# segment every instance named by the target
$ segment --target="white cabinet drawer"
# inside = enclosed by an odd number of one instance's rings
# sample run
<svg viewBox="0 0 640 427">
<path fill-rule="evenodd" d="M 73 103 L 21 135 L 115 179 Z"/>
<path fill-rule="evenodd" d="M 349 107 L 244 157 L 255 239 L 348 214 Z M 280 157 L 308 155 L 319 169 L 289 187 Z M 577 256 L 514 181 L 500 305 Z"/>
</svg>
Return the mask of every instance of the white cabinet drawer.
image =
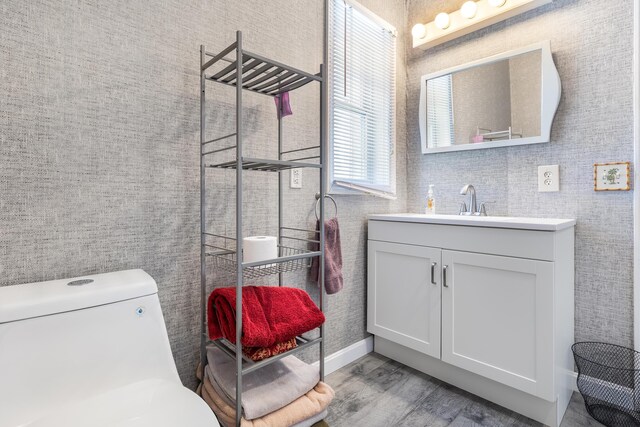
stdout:
<svg viewBox="0 0 640 427">
<path fill-rule="evenodd" d="M 469 226 L 460 226 L 369 220 L 368 233 L 368 239 L 373 240 L 472 252 L 551 261 L 556 258 L 555 232 L 512 229 L 505 229 Z"/>
</svg>

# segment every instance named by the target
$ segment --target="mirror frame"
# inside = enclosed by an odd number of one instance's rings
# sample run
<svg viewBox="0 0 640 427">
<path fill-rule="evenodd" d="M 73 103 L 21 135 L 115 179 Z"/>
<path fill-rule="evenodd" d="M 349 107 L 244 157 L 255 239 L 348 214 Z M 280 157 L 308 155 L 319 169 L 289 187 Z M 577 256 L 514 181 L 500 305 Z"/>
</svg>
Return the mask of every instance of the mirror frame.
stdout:
<svg viewBox="0 0 640 427">
<path fill-rule="evenodd" d="M 561 93 L 561 86 L 560 77 L 553 61 L 551 52 L 550 41 L 546 40 L 521 48 L 512 50 L 433 73 L 422 76 L 420 82 L 419 124 L 422 153 L 427 154 L 456 151 L 462 151 L 550 142 L 551 127 L 560 101 Z M 426 96 L 426 82 L 431 79 L 487 64 L 492 63 L 534 51 L 541 51 L 541 110 L 540 119 L 541 123 L 540 130 L 541 135 L 529 137 L 487 142 L 459 144 L 443 147 L 437 147 L 431 148 L 427 147 L 426 123 L 427 119 Z"/>
</svg>

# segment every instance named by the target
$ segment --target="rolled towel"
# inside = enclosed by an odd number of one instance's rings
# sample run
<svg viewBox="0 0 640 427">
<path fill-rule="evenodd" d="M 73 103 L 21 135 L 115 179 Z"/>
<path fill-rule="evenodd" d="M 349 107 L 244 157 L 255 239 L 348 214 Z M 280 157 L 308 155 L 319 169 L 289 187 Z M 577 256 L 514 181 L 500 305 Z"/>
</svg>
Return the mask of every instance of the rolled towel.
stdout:
<svg viewBox="0 0 640 427">
<path fill-rule="evenodd" d="M 332 400 L 335 394 L 332 388 L 324 382 L 319 382 L 313 389 L 290 404 L 260 418 L 252 420 L 241 419 L 241 427 L 288 427 L 304 421 L 314 416 L 323 412 L 328 406 Z M 235 409 L 224 402 L 217 394 L 209 382 L 208 378 L 205 378 L 203 389 L 203 398 L 214 412 L 222 424 L 229 427 L 235 425 Z"/>
<path fill-rule="evenodd" d="M 242 290 L 242 345 L 249 347 L 270 347 L 277 343 L 281 343 L 318 327 L 325 321 L 325 317 L 305 291 L 298 288 L 266 286 L 244 286 Z M 212 340 L 224 337 L 235 344 L 236 338 L 235 310 L 236 304 L 236 287 L 226 287 L 216 289 L 210 294 L 208 302 L 208 323 L 209 335 Z"/>
<path fill-rule="evenodd" d="M 319 382 L 319 373 L 317 368 L 307 364 L 293 356 L 288 356 L 267 366 L 243 376 L 243 389 L 242 398 L 243 416 L 249 420 L 261 417 L 290 403 L 311 390 Z M 235 407 L 236 390 L 235 361 L 215 346 L 208 346 L 207 351 L 208 364 L 205 370 L 205 375 L 209 380 L 211 384 L 215 384 L 219 395 L 224 398 L 229 405 Z"/>
</svg>

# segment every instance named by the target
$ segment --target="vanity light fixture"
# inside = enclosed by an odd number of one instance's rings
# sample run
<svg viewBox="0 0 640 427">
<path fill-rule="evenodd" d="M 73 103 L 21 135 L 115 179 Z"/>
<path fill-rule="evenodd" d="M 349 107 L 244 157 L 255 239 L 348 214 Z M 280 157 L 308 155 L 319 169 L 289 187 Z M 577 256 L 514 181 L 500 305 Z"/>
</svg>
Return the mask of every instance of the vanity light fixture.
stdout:
<svg viewBox="0 0 640 427">
<path fill-rule="evenodd" d="M 414 39 L 416 38 L 421 39 L 425 37 L 426 35 L 426 27 L 422 24 L 416 24 L 412 29 L 411 33 Z"/>
<path fill-rule="evenodd" d="M 471 19 L 475 17 L 477 12 L 477 5 L 475 1 L 470 0 L 470 1 L 465 2 L 462 6 L 460 10 L 460 13 L 464 18 Z"/>
<path fill-rule="evenodd" d="M 470 0 L 464 3 L 460 10 L 450 13 L 440 12 L 431 23 L 424 24 L 421 29 L 419 24 L 415 25 L 412 30 L 413 40 L 413 47 L 419 47 L 427 49 L 502 21 L 522 13 L 552 2 L 554 0 L 480 0 L 476 1 Z"/>
<path fill-rule="evenodd" d="M 450 24 L 450 17 L 448 13 L 442 12 L 441 11 L 435 18 L 434 22 L 436 27 L 442 30 L 449 28 Z"/>
</svg>

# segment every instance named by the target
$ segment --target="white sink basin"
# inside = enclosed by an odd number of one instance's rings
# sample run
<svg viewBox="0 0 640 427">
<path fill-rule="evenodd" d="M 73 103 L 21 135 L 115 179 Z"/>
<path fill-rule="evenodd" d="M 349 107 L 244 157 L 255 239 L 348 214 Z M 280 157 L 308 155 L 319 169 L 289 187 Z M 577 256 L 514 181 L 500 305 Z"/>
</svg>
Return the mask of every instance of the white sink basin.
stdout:
<svg viewBox="0 0 640 427">
<path fill-rule="evenodd" d="M 487 227 L 496 228 L 505 228 L 548 231 L 557 231 L 574 226 L 576 223 L 576 219 L 535 218 L 517 217 L 483 216 L 441 215 L 431 215 L 408 213 L 402 213 L 398 214 L 379 214 L 369 215 L 369 220 L 409 222 L 432 224 Z"/>
</svg>

